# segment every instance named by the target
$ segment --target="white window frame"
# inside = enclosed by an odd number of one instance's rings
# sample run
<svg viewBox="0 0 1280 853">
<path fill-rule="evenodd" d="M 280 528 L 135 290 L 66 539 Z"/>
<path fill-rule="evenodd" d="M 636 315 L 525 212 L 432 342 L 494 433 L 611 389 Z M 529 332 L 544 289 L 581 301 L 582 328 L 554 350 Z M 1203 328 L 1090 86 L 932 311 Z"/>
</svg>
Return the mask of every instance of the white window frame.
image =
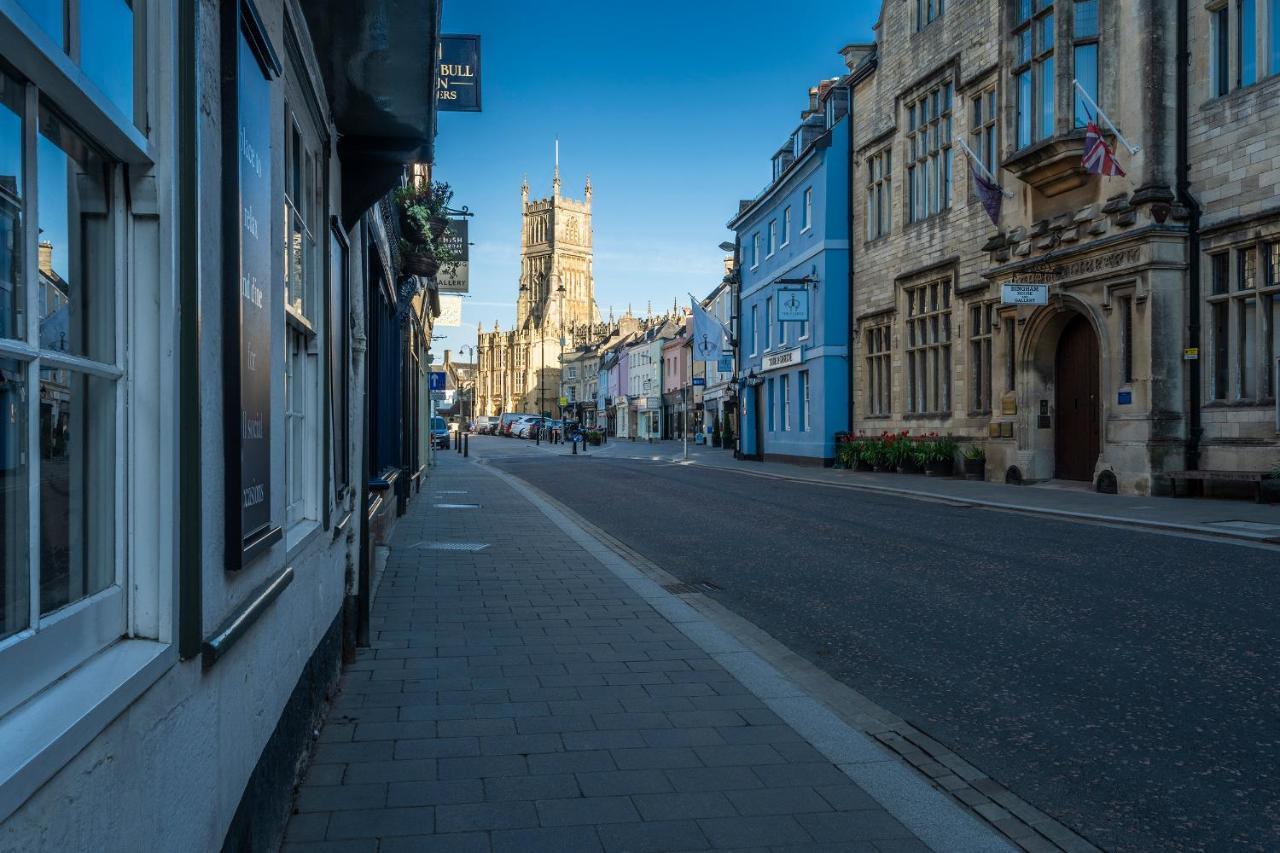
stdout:
<svg viewBox="0 0 1280 853">
<path fill-rule="evenodd" d="M 798 372 L 801 395 L 801 401 L 799 431 L 808 432 L 812 430 L 811 409 L 811 386 L 810 371 L 803 370 Z"/>
<path fill-rule="evenodd" d="M 778 248 L 778 242 L 777 219 L 769 220 L 767 228 L 768 238 L 768 249 L 766 259 L 773 257 L 776 253 Z"/>
<path fill-rule="evenodd" d="M 751 269 L 753 270 L 757 269 L 760 263 L 760 232 L 754 232 L 752 239 L 752 260 Z"/>
<path fill-rule="evenodd" d="M 781 247 L 785 247 L 790 244 L 791 236 L 791 208 L 788 204 L 784 209 L 782 221 L 782 238 Z"/>
<path fill-rule="evenodd" d="M 76 371 L 115 382 L 113 511 L 113 578 L 108 588 L 39 617 L 39 584 L 30 588 L 28 602 L 39 619 L 0 643 L 0 822 L 60 770 L 178 659 L 173 643 L 174 539 L 177 471 L 174 465 L 176 416 L 166 401 L 175 398 L 174 375 L 164 355 L 175 309 L 172 294 L 161 284 L 174 276 L 171 258 L 161 249 L 161 224 L 168 216 L 168 201 L 161 196 L 158 220 L 135 195 L 132 209 L 127 204 L 124 163 L 134 179 L 155 174 L 150 145 L 132 116 L 125 116 L 112 104 L 107 105 L 70 58 L 28 16 L 7 20 L 13 37 L 4 55 L 25 80 L 23 107 L 22 251 L 26 326 L 21 338 L 0 339 L 0 357 L 20 361 L 28 391 L 27 440 L 29 505 L 35 507 L 39 491 L 39 365 Z M 37 111 L 43 97 L 114 165 L 109 178 L 112 221 L 115 353 L 110 363 L 39 348 Z M 39 578 L 40 516 L 32 511 L 27 525 L 28 570 Z M 149 65 L 134 56 L 134 113 L 145 108 Z M 134 11 L 134 38 L 148 31 L 150 17 Z"/>
<path fill-rule="evenodd" d="M 751 356 L 759 355 L 759 317 L 758 304 L 752 304 L 751 309 L 752 337 L 752 345 Z"/>
<path fill-rule="evenodd" d="M 774 306 L 772 296 L 767 296 L 765 300 L 765 336 L 764 347 L 766 352 L 772 347 L 773 343 Z"/>
<path fill-rule="evenodd" d="M 781 404 L 781 421 L 782 431 L 787 432 L 791 432 L 790 397 L 790 378 L 789 374 L 783 374 L 780 378 L 779 388 Z"/>
<path fill-rule="evenodd" d="M 803 197 L 804 201 L 802 224 L 801 232 L 804 233 L 812 230 L 813 220 L 812 214 L 813 210 L 813 191 L 812 187 L 807 187 L 804 191 Z"/>
</svg>

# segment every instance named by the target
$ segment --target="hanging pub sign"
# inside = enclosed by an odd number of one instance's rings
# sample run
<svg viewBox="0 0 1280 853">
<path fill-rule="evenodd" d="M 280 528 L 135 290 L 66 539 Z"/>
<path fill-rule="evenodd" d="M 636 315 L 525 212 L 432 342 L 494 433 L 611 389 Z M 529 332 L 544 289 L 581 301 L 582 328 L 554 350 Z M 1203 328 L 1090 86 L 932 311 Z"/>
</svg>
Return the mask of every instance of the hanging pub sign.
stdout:
<svg viewBox="0 0 1280 853">
<path fill-rule="evenodd" d="M 807 322 L 809 318 L 809 294 L 806 288 L 778 288 L 778 321 L 783 322 Z"/>
<path fill-rule="evenodd" d="M 223 299 L 224 446 L 226 479 L 226 569 L 236 571 L 263 553 L 282 536 L 282 529 L 272 521 L 271 476 L 272 467 L 271 418 L 273 343 L 273 310 L 279 299 L 272 272 L 272 184 L 271 165 L 272 127 L 271 84 L 283 70 L 251 1 L 227 3 L 223 25 L 223 67 L 235 70 L 223 78 L 223 213 L 225 285 L 231 298 Z"/>
<path fill-rule="evenodd" d="M 471 34 L 467 35 L 440 35 L 437 52 L 436 104 L 439 111 L 481 111 L 480 70 L 480 35 Z"/>
<path fill-rule="evenodd" d="M 723 354 L 717 361 L 717 371 L 723 373 L 732 373 L 734 368 L 734 358 L 732 354 Z"/>
<path fill-rule="evenodd" d="M 468 219 L 458 217 L 449 219 L 449 224 L 442 238 L 445 245 L 458 260 L 452 269 L 442 269 L 436 277 L 437 290 L 441 293 L 466 294 L 469 290 L 469 252 Z"/>
</svg>

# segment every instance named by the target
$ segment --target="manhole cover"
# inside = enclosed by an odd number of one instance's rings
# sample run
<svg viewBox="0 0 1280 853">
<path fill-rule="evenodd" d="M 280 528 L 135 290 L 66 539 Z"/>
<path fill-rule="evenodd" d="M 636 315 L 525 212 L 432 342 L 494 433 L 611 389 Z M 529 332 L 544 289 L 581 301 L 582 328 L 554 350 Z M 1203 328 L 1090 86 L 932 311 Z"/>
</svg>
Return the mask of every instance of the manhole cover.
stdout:
<svg viewBox="0 0 1280 853">
<path fill-rule="evenodd" d="M 421 542 L 413 547 L 433 550 L 463 552 L 478 552 L 490 547 L 489 543 L 433 543 Z"/>
<path fill-rule="evenodd" d="M 480 508 L 481 504 L 471 503 L 438 503 L 433 505 L 436 509 L 456 510 Z"/>
<path fill-rule="evenodd" d="M 675 583 L 663 585 L 663 589 L 673 594 L 679 595 L 715 592 L 721 591 L 720 587 L 708 581 L 698 581 L 689 583 Z"/>
</svg>

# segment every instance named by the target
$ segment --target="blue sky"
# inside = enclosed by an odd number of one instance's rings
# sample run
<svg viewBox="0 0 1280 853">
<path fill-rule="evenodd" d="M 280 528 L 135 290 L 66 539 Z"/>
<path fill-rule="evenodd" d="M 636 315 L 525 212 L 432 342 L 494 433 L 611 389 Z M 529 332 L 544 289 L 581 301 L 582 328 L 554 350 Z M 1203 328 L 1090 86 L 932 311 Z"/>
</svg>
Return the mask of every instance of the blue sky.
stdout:
<svg viewBox="0 0 1280 853">
<path fill-rule="evenodd" d="M 689 1 L 636 4 L 596 0 L 445 0 L 442 32 L 482 35 L 483 113 L 441 113 L 435 175 L 455 187 L 455 205 L 468 205 L 476 214 L 471 223 L 471 295 L 463 302 L 463 327 L 437 329 L 436 353 L 475 342 L 475 323 L 512 325 L 518 284 L 521 179 L 527 172 L 533 198 L 550 195 L 554 138 L 559 137 L 563 192 L 579 199 L 588 172 L 593 184 L 596 294 L 602 313 L 663 306 L 708 292 L 722 275 L 720 242 L 731 237 L 725 226 L 741 198 L 751 198 L 769 182 L 770 156 L 797 124 L 811 85 L 845 71 L 838 49 L 847 43 L 870 41 L 881 0 L 790 0 L 786 3 Z"/>
</svg>

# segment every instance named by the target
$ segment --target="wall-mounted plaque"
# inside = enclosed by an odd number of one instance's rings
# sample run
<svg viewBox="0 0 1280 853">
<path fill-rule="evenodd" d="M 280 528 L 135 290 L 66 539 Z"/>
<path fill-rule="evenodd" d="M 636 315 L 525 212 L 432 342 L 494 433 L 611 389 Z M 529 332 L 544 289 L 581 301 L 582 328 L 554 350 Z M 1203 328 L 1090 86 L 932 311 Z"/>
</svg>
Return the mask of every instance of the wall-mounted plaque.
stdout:
<svg viewBox="0 0 1280 853">
<path fill-rule="evenodd" d="M 271 372 L 274 359 L 273 310 L 279 301 L 272 271 L 271 84 L 282 69 L 250 0 L 232 1 L 224 9 L 222 62 L 235 73 L 223 77 L 223 226 L 226 297 L 223 301 L 224 405 L 224 449 L 226 457 L 226 569 L 239 570 L 281 537 L 281 528 L 271 521 Z"/>
</svg>

